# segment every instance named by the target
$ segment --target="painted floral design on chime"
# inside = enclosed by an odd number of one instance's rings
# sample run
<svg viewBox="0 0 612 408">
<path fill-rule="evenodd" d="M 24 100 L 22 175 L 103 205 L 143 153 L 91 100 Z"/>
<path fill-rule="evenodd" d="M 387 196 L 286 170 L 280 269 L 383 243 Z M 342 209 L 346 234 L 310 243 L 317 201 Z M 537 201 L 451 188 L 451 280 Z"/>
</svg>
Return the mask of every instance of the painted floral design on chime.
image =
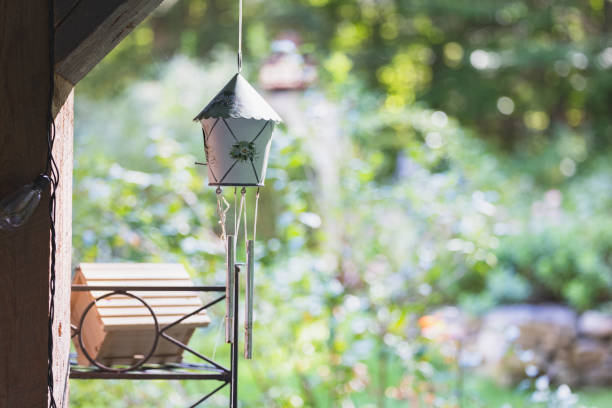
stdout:
<svg viewBox="0 0 612 408">
<path fill-rule="evenodd" d="M 242 161 L 252 160 L 255 156 L 256 152 L 255 147 L 255 143 L 251 141 L 239 141 L 232 146 L 230 153 L 230 157 L 237 160 Z"/>
</svg>

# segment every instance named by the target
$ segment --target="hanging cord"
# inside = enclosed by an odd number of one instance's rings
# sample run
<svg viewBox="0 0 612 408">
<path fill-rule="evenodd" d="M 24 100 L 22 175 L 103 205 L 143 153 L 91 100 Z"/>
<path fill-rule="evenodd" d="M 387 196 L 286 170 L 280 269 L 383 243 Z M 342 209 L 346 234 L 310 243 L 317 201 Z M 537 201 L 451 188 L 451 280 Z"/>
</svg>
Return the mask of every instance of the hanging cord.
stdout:
<svg viewBox="0 0 612 408">
<path fill-rule="evenodd" d="M 238 227 L 237 210 L 237 187 L 235 187 L 234 190 L 234 227 L 233 234 L 235 238 L 236 241 L 237 237 L 237 235 L 236 237 Z"/>
<path fill-rule="evenodd" d="M 241 207 L 243 204 L 244 208 L 244 234 L 245 252 L 246 254 L 248 240 L 247 213 L 247 204 L 246 189 L 247 188 L 243 187 L 241 192 L 242 194 L 242 200 Z"/>
<path fill-rule="evenodd" d="M 224 325 L 223 324 L 223 319 L 219 319 L 219 322 L 217 326 L 217 334 L 216 334 L 214 346 L 212 355 L 211 359 L 214 360 L 216 355 L 217 348 L 220 340 L 222 331 L 221 329 Z"/>
<path fill-rule="evenodd" d="M 242 186 L 241 192 L 241 197 L 240 202 L 239 209 L 236 220 L 235 240 L 235 244 L 237 243 L 240 230 L 240 223 L 241 225 L 243 210 L 246 214 L 245 201 L 246 188 Z M 245 226 L 245 239 L 246 237 L 246 224 Z M 246 242 L 245 240 L 245 244 L 246 246 Z"/>
<path fill-rule="evenodd" d="M 256 193 L 255 208 L 254 213 L 254 217 L 253 236 L 253 241 L 256 241 L 257 220 L 258 218 L 258 205 L 260 193 L 260 187 L 258 187 Z M 246 224 L 246 218 L 245 220 L 245 226 Z"/>
<path fill-rule="evenodd" d="M 56 231 L 55 227 L 56 219 L 56 193 L 59 182 L 59 169 L 53 155 L 53 149 L 56 133 L 56 129 L 52 110 L 54 90 L 55 86 L 54 79 L 55 47 L 55 32 L 54 21 L 55 17 L 53 0 L 48 0 L 48 16 L 49 56 L 49 87 L 47 111 L 47 159 L 45 173 L 50 177 L 50 193 L 49 208 L 50 230 L 50 242 L 51 246 L 50 253 L 49 299 L 48 320 L 48 374 L 47 382 L 49 397 L 49 407 L 53 408 L 57 408 L 57 404 L 55 400 L 54 393 L 53 352 L 54 345 L 53 336 L 53 328 L 55 307 L 54 302 L 55 294 L 56 272 L 56 254 L 57 250 L 56 241 Z"/>
<path fill-rule="evenodd" d="M 240 73 L 242 68 L 242 0 L 239 0 L 239 11 L 238 32 L 238 50 L 237 59 L 238 69 L 238 73 Z"/>
<path fill-rule="evenodd" d="M 227 213 L 230 209 L 230 205 L 228 201 L 223 196 L 221 187 L 216 188 L 217 200 L 217 213 L 219 217 L 219 223 L 221 226 L 221 238 L 224 243 L 226 242 L 226 219 Z M 225 209 L 223 209 L 223 205 L 225 205 Z"/>
</svg>

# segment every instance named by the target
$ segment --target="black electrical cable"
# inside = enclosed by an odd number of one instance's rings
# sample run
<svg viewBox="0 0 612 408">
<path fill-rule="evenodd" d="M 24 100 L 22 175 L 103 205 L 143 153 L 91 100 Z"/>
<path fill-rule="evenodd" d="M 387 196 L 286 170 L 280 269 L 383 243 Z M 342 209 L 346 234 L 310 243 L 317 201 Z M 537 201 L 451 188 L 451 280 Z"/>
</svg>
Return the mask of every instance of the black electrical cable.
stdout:
<svg viewBox="0 0 612 408">
<path fill-rule="evenodd" d="M 53 149 L 56 133 L 56 129 L 53 115 L 54 77 L 55 49 L 54 4 L 54 0 L 48 0 L 49 70 L 49 88 L 47 112 L 47 160 L 45 173 L 50 177 L 50 194 L 49 207 L 50 229 L 50 239 L 51 243 L 50 256 L 49 297 L 48 334 L 48 375 L 47 382 L 50 408 L 58 408 L 54 396 L 53 352 L 53 331 L 56 270 L 56 231 L 55 227 L 56 217 L 56 193 L 59 182 L 59 169 L 53 155 Z"/>
</svg>

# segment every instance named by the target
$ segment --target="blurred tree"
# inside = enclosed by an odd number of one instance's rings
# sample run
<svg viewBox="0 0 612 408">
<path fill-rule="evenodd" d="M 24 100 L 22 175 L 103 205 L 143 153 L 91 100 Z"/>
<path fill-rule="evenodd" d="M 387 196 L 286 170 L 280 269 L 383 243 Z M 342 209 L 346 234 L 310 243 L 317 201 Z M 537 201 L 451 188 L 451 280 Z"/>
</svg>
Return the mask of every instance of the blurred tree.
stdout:
<svg viewBox="0 0 612 408">
<path fill-rule="evenodd" d="M 390 109 L 402 107 L 417 101 L 456 117 L 463 125 L 475 128 L 477 136 L 493 141 L 505 150 L 538 155 L 567 130 L 579 133 L 590 151 L 608 150 L 612 136 L 612 120 L 609 113 L 612 102 L 612 49 L 609 42 L 612 20 L 610 3 L 604 0 L 551 2 L 546 0 L 488 1 L 404 0 L 371 1 L 361 0 L 280 0 L 272 2 L 247 1 L 245 7 L 246 54 L 251 61 L 258 61 L 267 55 L 269 41 L 285 31 L 297 32 L 302 39 L 301 49 L 323 61 L 327 80 L 346 82 L 347 76 L 340 73 L 349 70 L 375 91 L 385 94 L 384 106 Z M 155 72 L 159 62 L 179 53 L 211 60 L 220 47 L 235 49 L 237 39 L 236 28 L 237 2 L 221 0 L 167 0 L 151 18 L 113 52 L 91 76 L 82 90 L 99 94 L 120 89 L 133 78 Z"/>
</svg>

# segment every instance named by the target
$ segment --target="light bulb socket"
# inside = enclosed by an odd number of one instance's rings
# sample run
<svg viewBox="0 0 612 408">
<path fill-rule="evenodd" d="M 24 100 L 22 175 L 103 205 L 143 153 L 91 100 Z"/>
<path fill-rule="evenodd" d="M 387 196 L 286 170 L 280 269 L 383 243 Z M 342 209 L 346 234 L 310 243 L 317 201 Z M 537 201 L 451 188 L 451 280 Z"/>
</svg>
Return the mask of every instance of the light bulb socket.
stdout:
<svg viewBox="0 0 612 408">
<path fill-rule="evenodd" d="M 34 188 L 41 191 L 43 190 L 50 184 L 51 180 L 49 176 L 45 174 L 41 174 L 36 177 L 36 179 L 32 182 Z"/>
</svg>

